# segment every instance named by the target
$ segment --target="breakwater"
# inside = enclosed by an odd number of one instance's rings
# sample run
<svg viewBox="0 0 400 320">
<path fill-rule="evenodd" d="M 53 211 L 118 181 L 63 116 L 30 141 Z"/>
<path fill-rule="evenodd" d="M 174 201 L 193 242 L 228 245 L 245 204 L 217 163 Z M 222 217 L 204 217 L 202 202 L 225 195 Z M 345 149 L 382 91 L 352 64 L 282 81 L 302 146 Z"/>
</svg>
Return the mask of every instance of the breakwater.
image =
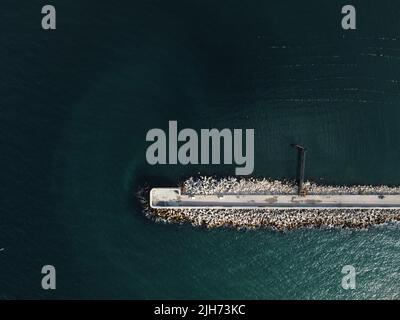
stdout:
<svg viewBox="0 0 400 320">
<path fill-rule="evenodd" d="M 382 209 L 292 209 L 276 210 L 268 208 L 247 209 L 229 208 L 225 209 L 207 208 L 197 209 L 189 208 L 150 208 L 144 196 L 142 199 L 146 216 L 156 221 L 172 223 L 189 223 L 195 226 L 202 226 L 210 228 L 219 227 L 228 227 L 252 229 L 257 228 L 271 228 L 279 230 L 319 227 L 331 228 L 335 227 L 342 228 L 353 228 L 364 229 L 374 225 L 392 222 L 400 221 L 400 210 L 388 208 Z M 183 194 L 194 195 L 207 195 L 216 194 L 220 195 L 233 194 L 253 194 L 278 195 L 287 194 L 294 195 L 298 192 L 295 182 L 263 179 L 246 179 L 228 178 L 218 179 L 210 177 L 202 177 L 198 179 L 190 178 L 183 182 L 181 186 Z M 307 194 L 358 194 L 391 195 L 400 194 L 400 187 L 378 186 L 323 186 L 307 181 L 304 185 Z"/>
<path fill-rule="evenodd" d="M 187 194 L 238 194 L 297 194 L 297 184 L 293 181 L 246 178 L 240 179 L 233 177 L 218 179 L 211 177 L 201 177 L 197 179 L 191 177 L 182 183 L 182 191 Z M 349 186 L 331 186 L 319 185 L 313 182 L 306 181 L 303 186 L 306 190 L 308 194 L 400 194 L 400 187 L 378 186 L 361 185 Z"/>
</svg>

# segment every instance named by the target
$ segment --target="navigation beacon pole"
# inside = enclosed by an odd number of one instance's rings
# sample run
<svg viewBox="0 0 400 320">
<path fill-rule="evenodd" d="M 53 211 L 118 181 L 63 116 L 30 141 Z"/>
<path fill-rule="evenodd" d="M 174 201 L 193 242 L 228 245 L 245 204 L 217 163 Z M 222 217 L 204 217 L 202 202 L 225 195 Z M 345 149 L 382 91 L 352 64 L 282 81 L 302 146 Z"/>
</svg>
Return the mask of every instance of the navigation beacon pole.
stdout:
<svg viewBox="0 0 400 320">
<path fill-rule="evenodd" d="M 299 161 L 298 174 L 298 180 L 297 178 L 298 186 L 298 195 L 300 196 L 304 196 L 306 195 L 306 191 L 303 187 L 304 182 L 305 162 L 305 158 L 307 149 L 302 146 L 298 144 L 291 145 L 297 148 L 299 153 L 298 156 Z"/>
</svg>

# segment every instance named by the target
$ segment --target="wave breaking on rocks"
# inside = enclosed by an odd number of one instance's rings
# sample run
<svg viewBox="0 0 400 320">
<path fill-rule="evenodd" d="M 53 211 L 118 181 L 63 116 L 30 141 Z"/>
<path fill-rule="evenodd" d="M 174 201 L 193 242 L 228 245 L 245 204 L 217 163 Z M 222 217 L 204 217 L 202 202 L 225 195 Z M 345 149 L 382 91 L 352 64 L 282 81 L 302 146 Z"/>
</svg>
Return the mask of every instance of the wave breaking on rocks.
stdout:
<svg viewBox="0 0 400 320">
<path fill-rule="evenodd" d="M 400 221 L 400 210 L 394 209 L 289 209 L 276 210 L 269 208 L 261 209 L 183 209 L 158 209 L 150 208 L 146 197 L 142 192 L 139 196 L 144 207 L 144 212 L 147 217 L 158 222 L 175 223 L 189 223 L 195 226 L 200 226 L 209 228 L 222 227 L 229 227 L 241 229 L 271 228 L 278 230 L 286 230 L 302 228 L 348 228 L 365 229 L 371 226 Z M 181 185 L 182 193 L 192 195 L 201 194 L 205 195 L 214 194 L 267 194 L 271 195 L 282 194 L 297 194 L 297 186 L 295 182 L 278 180 L 237 178 L 233 177 L 218 179 L 212 177 L 188 178 Z M 380 194 L 384 195 L 395 194 L 400 194 L 400 187 L 378 186 L 325 186 L 307 181 L 304 185 L 308 194 Z"/>
</svg>

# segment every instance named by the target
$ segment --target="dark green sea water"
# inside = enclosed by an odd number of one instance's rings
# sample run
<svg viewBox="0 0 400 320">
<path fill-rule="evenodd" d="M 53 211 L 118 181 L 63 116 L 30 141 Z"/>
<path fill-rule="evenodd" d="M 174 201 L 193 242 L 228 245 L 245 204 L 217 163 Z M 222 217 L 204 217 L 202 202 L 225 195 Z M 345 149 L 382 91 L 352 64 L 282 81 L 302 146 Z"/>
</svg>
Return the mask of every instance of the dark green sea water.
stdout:
<svg viewBox="0 0 400 320">
<path fill-rule="evenodd" d="M 296 174 L 296 155 L 289 143 L 302 143 L 308 147 L 306 177 L 327 184 L 400 184 L 399 158 L 400 116 L 400 4 L 396 1 L 351 1 L 357 10 L 357 30 L 343 31 L 340 26 L 342 1 L 327 0 L 233 1 L 91 1 L 50 1 L 57 8 L 57 31 L 43 31 L 40 26 L 42 1 L 1 1 L 0 27 L 0 249 L 0 297 L 5 299 L 26 298 L 172 298 L 341 299 L 400 298 L 400 229 L 398 225 L 381 226 L 367 231 L 333 230 L 300 230 L 281 233 L 267 230 L 241 231 L 226 229 L 206 230 L 183 226 L 155 224 L 144 217 L 133 194 L 145 185 L 173 186 L 191 175 L 204 174 L 222 176 L 234 174 L 234 166 L 149 166 L 145 159 L 145 133 L 156 126 L 167 130 L 168 120 L 178 120 L 179 128 L 255 128 L 255 176 L 291 180 Z M 55 265 L 57 272 L 57 290 L 41 290 L 41 267 L 46 264 Z M 342 266 L 352 264 L 358 272 L 356 290 L 341 289 Z"/>
</svg>

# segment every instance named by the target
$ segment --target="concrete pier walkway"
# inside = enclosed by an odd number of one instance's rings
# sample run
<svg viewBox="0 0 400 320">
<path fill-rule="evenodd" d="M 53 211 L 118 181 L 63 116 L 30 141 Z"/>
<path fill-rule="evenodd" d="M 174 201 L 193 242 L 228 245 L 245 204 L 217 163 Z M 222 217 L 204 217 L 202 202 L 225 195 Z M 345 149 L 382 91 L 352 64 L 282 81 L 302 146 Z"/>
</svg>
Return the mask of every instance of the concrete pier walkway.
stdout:
<svg viewBox="0 0 400 320">
<path fill-rule="evenodd" d="M 329 195 L 325 194 L 301 196 L 295 195 L 262 195 L 258 194 L 236 195 L 190 195 L 182 194 L 180 188 L 153 188 L 150 192 L 150 207 L 157 209 L 172 209 L 176 208 L 189 209 L 230 209 L 258 209 L 262 208 L 277 209 L 371 209 L 400 209 L 400 194 L 384 195 L 374 194 L 376 195 L 334 194 Z"/>
</svg>

